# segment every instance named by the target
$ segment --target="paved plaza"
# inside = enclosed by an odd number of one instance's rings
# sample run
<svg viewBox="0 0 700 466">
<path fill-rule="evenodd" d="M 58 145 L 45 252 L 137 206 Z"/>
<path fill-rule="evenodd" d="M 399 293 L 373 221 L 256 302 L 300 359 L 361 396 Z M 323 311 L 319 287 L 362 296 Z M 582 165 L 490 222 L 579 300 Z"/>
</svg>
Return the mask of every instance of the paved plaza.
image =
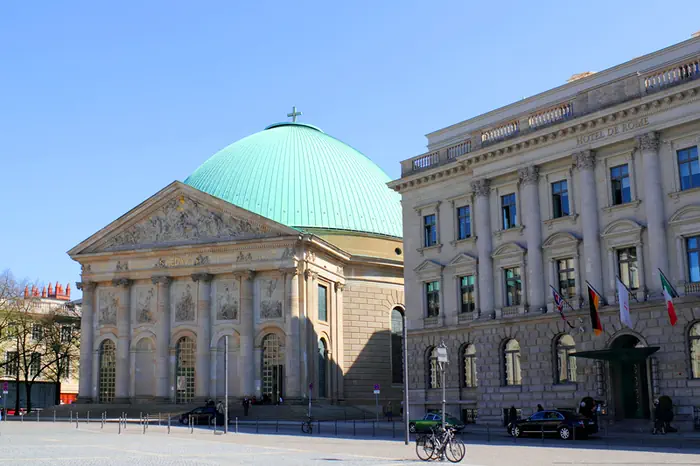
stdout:
<svg viewBox="0 0 700 466">
<path fill-rule="evenodd" d="M 151 426 L 144 435 L 142 427 L 137 424 L 130 425 L 119 435 L 118 424 L 106 424 L 102 429 L 99 422 L 79 426 L 66 422 L 47 422 L 33 423 L 8 422 L 0 424 L 1 459 L 7 464 L 88 466 L 93 465 L 268 465 L 310 465 L 337 464 L 378 466 L 385 465 L 409 465 L 426 464 L 417 460 L 413 444 L 406 446 L 399 440 L 355 439 L 277 434 L 231 433 L 225 436 L 203 428 L 191 430 L 183 427 L 173 427 L 169 435 L 165 426 Z M 517 465 L 522 466 L 567 465 L 700 465 L 700 450 L 687 448 L 649 447 L 642 444 L 636 447 L 617 447 L 581 442 L 579 448 L 572 448 L 572 443 L 559 442 L 542 445 L 533 440 L 514 444 L 468 444 L 467 456 L 461 464 L 469 466 Z"/>
</svg>

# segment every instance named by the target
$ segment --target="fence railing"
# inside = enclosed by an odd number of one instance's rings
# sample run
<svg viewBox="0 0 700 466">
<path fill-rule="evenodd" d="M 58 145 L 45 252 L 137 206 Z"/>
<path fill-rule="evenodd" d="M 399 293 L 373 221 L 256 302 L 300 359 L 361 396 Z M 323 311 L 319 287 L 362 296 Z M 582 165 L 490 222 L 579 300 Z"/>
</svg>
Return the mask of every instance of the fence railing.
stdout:
<svg viewBox="0 0 700 466">
<path fill-rule="evenodd" d="M 574 113 L 573 110 L 573 102 L 568 102 L 531 115 L 528 119 L 529 128 L 534 130 L 540 128 L 565 120 L 572 117 Z"/>
<path fill-rule="evenodd" d="M 412 161 L 412 170 L 416 171 L 428 168 L 437 165 L 439 162 L 439 152 L 435 151 L 419 157 Z"/>
<path fill-rule="evenodd" d="M 462 143 L 452 146 L 447 149 L 447 159 L 450 160 L 455 158 L 461 155 L 471 152 L 471 139 Z"/>
<path fill-rule="evenodd" d="M 654 72 L 644 78 L 644 88 L 647 93 L 652 92 L 695 79 L 700 75 L 700 57 L 695 59 L 670 67 L 661 71 Z"/>
<path fill-rule="evenodd" d="M 497 127 L 483 131 L 481 135 L 482 145 L 492 144 L 518 134 L 519 130 L 519 124 L 516 120 L 511 122 L 506 123 Z"/>
<path fill-rule="evenodd" d="M 685 282 L 684 285 L 684 292 L 686 295 L 691 294 L 696 294 L 700 293 L 700 282 Z"/>
</svg>

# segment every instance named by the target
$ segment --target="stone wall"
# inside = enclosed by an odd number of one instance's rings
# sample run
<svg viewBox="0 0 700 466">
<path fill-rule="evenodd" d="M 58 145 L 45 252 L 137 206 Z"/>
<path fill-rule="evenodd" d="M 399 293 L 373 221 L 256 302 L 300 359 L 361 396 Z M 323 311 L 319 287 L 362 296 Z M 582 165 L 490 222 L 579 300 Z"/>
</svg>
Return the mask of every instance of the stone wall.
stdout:
<svg viewBox="0 0 700 466">
<path fill-rule="evenodd" d="M 384 402 L 389 399 L 394 400 L 394 404 L 400 402 L 402 395 L 401 384 L 392 385 L 390 333 L 391 311 L 397 305 L 403 306 L 403 287 L 399 285 L 348 279 L 344 293 L 343 311 L 344 353 L 344 394 L 346 403 L 367 403 L 374 404 L 373 384 L 380 384 L 381 388 L 380 400 Z"/>
<path fill-rule="evenodd" d="M 632 329 L 622 328 L 617 307 L 606 307 L 600 312 L 604 333 L 597 337 L 590 329 L 589 317 L 586 310 L 568 314 L 569 320 L 580 328 L 570 329 L 557 314 L 534 314 L 497 321 L 479 319 L 467 325 L 433 331 L 409 331 L 409 358 L 411 362 L 409 380 L 412 418 L 421 416 L 427 409 L 438 408 L 441 398 L 441 389 L 428 389 L 427 349 L 445 340 L 450 360 L 446 375 L 447 409 L 450 414 L 460 417 L 462 408 L 478 408 L 478 423 L 501 424 L 503 410 L 513 406 L 523 409 L 523 415 L 532 414 L 539 402 L 546 407 L 575 408 L 584 396 L 607 400 L 612 419 L 616 409 L 609 364 L 604 363 L 604 382 L 601 387 L 596 381 L 596 362 L 590 359 L 576 358 L 576 383 L 555 384 L 555 342 L 558 336 L 568 332 L 574 339 L 577 351 L 588 351 L 608 348 L 614 339 L 621 335 L 632 334 L 638 338 L 648 347 L 661 347 L 651 358 L 655 359 L 658 368 L 657 375 L 649 374 L 652 389 L 650 399 L 663 395 L 671 396 L 676 410 L 676 421 L 682 425 L 688 425 L 692 419 L 693 406 L 700 406 L 700 379 L 691 379 L 687 339 L 689 326 L 700 318 L 700 299 L 688 297 L 675 300 L 679 321 L 672 327 L 663 302 L 632 304 L 631 312 L 634 325 Z M 522 386 L 503 386 L 503 343 L 510 338 L 518 339 L 521 350 Z M 462 388 L 461 347 L 467 343 L 476 344 L 478 387 L 473 389 Z"/>
</svg>

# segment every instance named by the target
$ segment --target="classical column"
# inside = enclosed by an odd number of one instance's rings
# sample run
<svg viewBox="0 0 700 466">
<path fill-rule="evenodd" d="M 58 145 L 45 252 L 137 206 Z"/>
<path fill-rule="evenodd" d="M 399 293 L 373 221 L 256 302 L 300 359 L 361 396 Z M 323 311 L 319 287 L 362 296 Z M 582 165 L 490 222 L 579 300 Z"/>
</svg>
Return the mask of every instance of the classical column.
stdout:
<svg viewBox="0 0 700 466">
<path fill-rule="evenodd" d="M 240 375 L 241 379 L 241 391 L 243 396 L 253 396 L 255 393 L 255 366 L 254 349 L 255 327 L 254 304 L 254 286 L 255 272 L 251 270 L 238 274 L 240 281 L 241 298 L 240 305 L 241 322 L 240 331 L 240 353 L 242 372 Z"/>
<path fill-rule="evenodd" d="M 130 359 L 131 326 L 130 297 L 131 285 L 132 281 L 126 278 L 113 279 L 113 285 L 120 288 L 117 312 L 117 337 L 115 383 L 115 403 L 123 403 L 129 401 L 129 390 L 131 382 Z"/>
<path fill-rule="evenodd" d="M 581 204 L 581 221 L 583 232 L 583 238 L 585 273 L 585 279 L 601 293 L 603 284 L 600 247 L 599 212 L 596 190 L 596 186 L 594 169 L 595 165 L 595 154 L 589 150 L 573 154 L 575 165 L 579 173 L 579 189 Z"/>
<path fill-rule="evenodd" d="M 642 155 L 644 172 L 644 201 L 647 220 L 648 240 L 648 245 L 650 256 L 651 275 L 650 295 L 659 295 L 661 291 L 661 283 L 658 270 L 669 272 L 667 259 L 668 251 L 666 238 L 664 205 L 659 154 L 659 137 L 657 132 L 650 132 L 639 137 L 637 141 L 639 150 Z"/>
<path fill-rule="evenodd" d="M 539 177 L 539 166 L 529 166 L 518 170 L 519 177 L 522 188 L 521 192 L 524 206 L 524 211 L 521 220 L 525 227 L 525 234 L 527 241 L 527 278 L 528 284 L 527 293 L 529 307 L 534 311 L 545 311 L 544 275 L 543 266 L 543 259 L 541 246 L 542 240 L 542 225 L 540 212 L 539 187 L 538 183 Z"/>
<path fill-rule="evenodd" d="M 493 265 L 491 256 L 492 250 L 492 237 L 490 215 L 489 197 L 490 191 L 490 180 L 486 179 L 481 179 L 472 182 L 471 186 L 475 196 L 475 222 L 477 238 L 478 264 L 479 302 L 479 309 L 480 315 L 489 315 L 494 309 L 494 288 Z"/>
<path fill-rule="evenodd" d="M 83 292 L 82 303 L 80 346 L 80 356 L 81 362 L 79 370 L 79 391 L 78 402 L 91 402 L 93 393 L 92 387 L 93 373 L 93 358 L 95 358 L 94 345 L 94 326 L 95 292 L 96 284 L 93 282 L 79 282 L 75 284 Z"/>
<path fill-rule="evenodd" d="M 285 370 L 284 397 L 291 399 L 300 399 L 302 391 L 301 382 L 298 369 L 300 362 L 300 326 L 299 303 L 299 286 L 298 271 L 296 267 L 289 268 L 280 270 L 284 278 L 286 294 L 285 299 L 286 317 L 288 319 L 288 336 L 286 340 L 285 351 Z"/>
<path fill-rule="evenodd" d="M 169 305 L 170 291 L 169 286 L 172 280 L 170 277 L 162 276 L 153 276 L 152 283 L 156 285 L 157 291 L 157 313 L 158 317 L 156 326 L 157 330 L 156 366 L 156 396 L 159 401 L 165 401 L 169 399 L 169 386 L 170 376 L 169 365 L 170 329 L 170 309 Z"/>
<path fill-rule="evenodd" d="M 195 384 L 195 397 L 204 400 L 209 396 L 210 392 L 209 388 L 210 376 L 210 360 L 211 326 L 210 316 L 211 298 L 211 283 L 213 275 L 206 273 L 194 273 L 191 277 L 194 282 L 198 283 L 197 314 L 196 368 L 195 375 L 196 379 Z"/>
</svg>

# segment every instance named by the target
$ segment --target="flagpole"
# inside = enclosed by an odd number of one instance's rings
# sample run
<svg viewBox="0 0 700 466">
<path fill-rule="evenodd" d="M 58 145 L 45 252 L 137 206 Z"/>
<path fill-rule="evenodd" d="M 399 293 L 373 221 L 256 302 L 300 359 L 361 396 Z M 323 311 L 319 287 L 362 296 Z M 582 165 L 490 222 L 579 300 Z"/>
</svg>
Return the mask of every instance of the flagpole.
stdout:
<svg viewBox="0 0 700 466">
<path fill-rule="evenodd" d="M 633 293 L 625 284 L 620 278 L 620 277 L 616 275 L 616 279 L 617 279 L 619 283 L 621 283 L 626 290 L 627 290 L 628 294 L 632 295 L 636 302 L 639 303 L 639 301 L 636 296 L 636 293 Z"/>
<path fill-rule="evenodd" d="M 600 294 L 594 286 L 590 284 L 590 282 L 586 280 L 586 284 L 596 293 L 596 295 L 604 301 L 606 302 L 605 298 Z"/>
<path fill-rule="evenodd" d="M 566 299 L 550 284 L 550 287 L 559 298 L 570 308 L 575 312 L 576 311 Z M 564 314 L 563 315 L 563 311 L 559 311 L 562 318 L 567 324 L 571 329 L 575 328 L 568 320 Z"/>
<path fill-rule="evenodd" d="M 680 296 L 676 289 L 673 286 L 671 282 L 666 276 L 660 268 L 658 268 L 658 270 L 661 275 L 671 288 L 674 293 L 676 296 Z"/>
</svg>

